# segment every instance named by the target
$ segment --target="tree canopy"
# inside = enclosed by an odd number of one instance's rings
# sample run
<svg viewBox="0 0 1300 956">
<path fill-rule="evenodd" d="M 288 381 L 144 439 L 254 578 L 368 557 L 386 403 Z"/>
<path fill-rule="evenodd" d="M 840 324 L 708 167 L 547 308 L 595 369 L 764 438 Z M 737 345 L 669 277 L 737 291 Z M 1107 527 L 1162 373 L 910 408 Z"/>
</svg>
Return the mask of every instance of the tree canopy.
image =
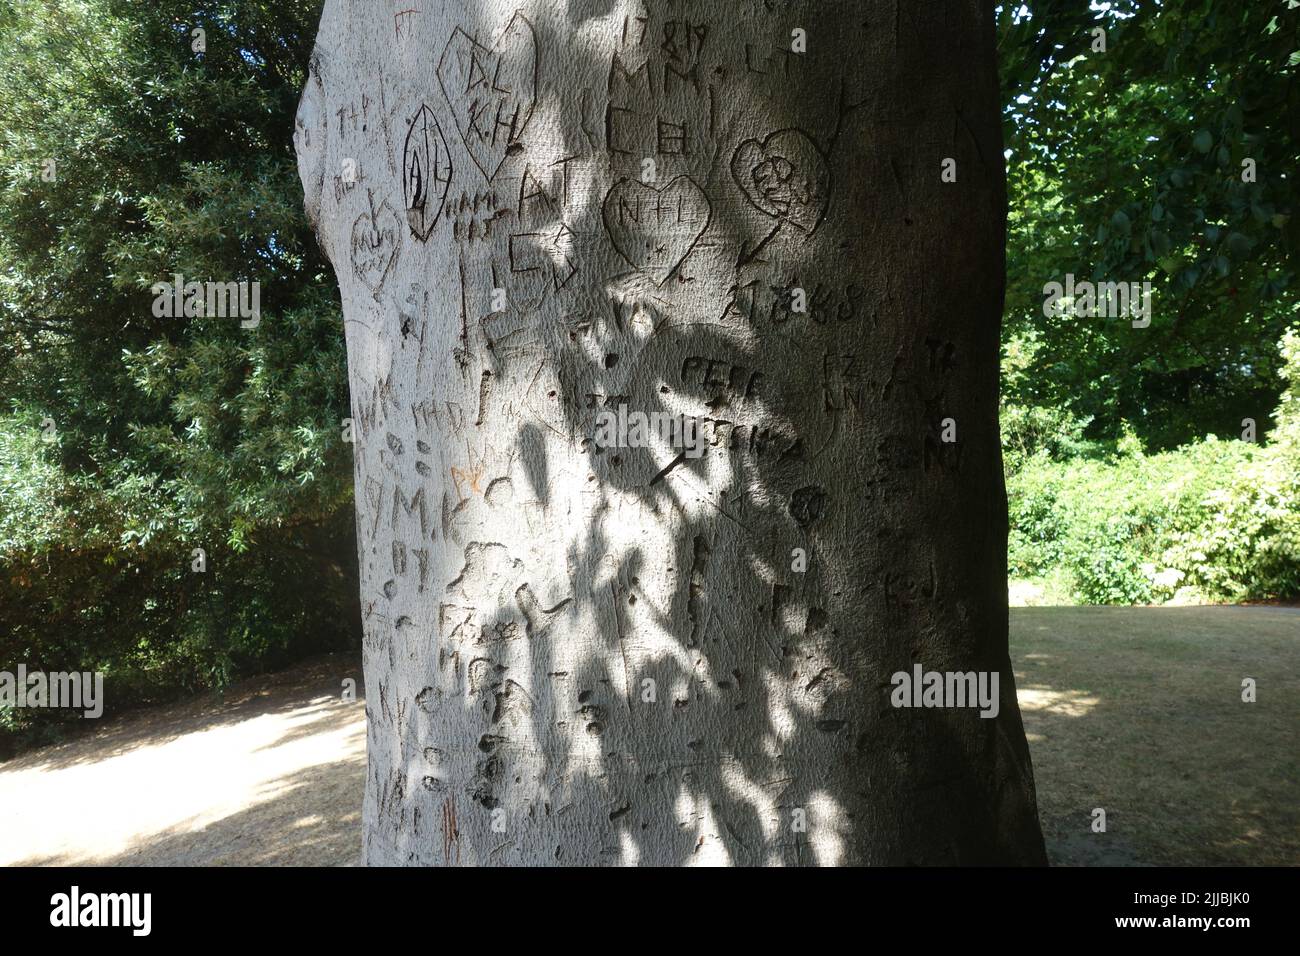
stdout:
<svg viewBox="0 0 1300 956">
<path fill-rule="evenodd" d="M 1300 128 L 1300 5 L 1293 0 L 1229 3 L 1210 0 L 1130 0 L 1094 5 L 1048 1 L 1001 8 L 1010 203 L 1007 311 L 1004 338 L 1009 355 L 1008 398 L 1012 403 L 1058 409 L 1086 422 L 1089 437 L 1115 442 L 1127 423 L 1149 447 L 1170 448 L 1211 433 L 1238 433 L 1243 417 L 1265 422 L 1280 392 L 1278 341 L 1297 321 L 1296 274 L 1300 221 L 1295 217 L 1297 133 Z M 1043 315 L 1044 283 L 1069 275 L 1081 280 L 1152 283 L 1151 326 L 1135 329 L 1127 319 Z"/>
<path fill-rule="evenodd" d="M 348 640 L 353 599 L 345 571 L 352 559 L 349 458 L 339 422 L 348 414 L 345 365 L 334 286 L 304 219 L 291 146 L 292 120 L 320 5 L 306 2 L 218 3 L 6 0 L 0 7 L 0 376 L 7 407 L 0 423 L 0 600 L 5 624 L 0 659 L 50 667 L 95 667 L 151 685 L 217 685 L 235 669 L 301 646 Z M 150 287 L 177 274 L 196 281 L 257 280 L 261 290 L 261 321 L 254 329 L 226 317 L 157 318 Z M 203 549 L 205 571 L 194 571 L 195 549 Z"/>
</svg>

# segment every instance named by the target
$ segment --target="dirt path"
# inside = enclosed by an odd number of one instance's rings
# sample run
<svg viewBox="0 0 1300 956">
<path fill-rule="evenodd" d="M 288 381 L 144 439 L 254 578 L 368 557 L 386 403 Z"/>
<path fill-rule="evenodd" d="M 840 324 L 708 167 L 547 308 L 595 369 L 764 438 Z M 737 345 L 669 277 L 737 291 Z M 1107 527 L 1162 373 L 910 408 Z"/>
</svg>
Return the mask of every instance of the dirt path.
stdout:
<svg viewBox="0 0 1300 956">
<path fill-rule="evenodd" d="M 26 864 L 151 865 L 341 865 L 357 863 L 360 852 L 360 808 L 365 768 L 364 701 L 341 702 L 342 680 L 360 678 L 358 663 L 341 655 L 316 658 L 284 672 L 243 682 L 228 691 L 223 702 L 211 697 L 137 712 L 86 736 L 0 764 L 0 865 Z"/>
<path fill-rule="evenodd" d="M 1295 731 L 1300 722 L 1300 610 L 1263 608 L 1030 608 L 1013 610 L 1011 646 L 1050 857 L 1056 864 L 1300 864 L 1300 802 Z M 339 700 L 344 678 L 360 679 L 358 662 L 342 655 L 317 658 L 288 671 L 239 684 L 221 702 L 211 697 L 138 712 L 78 739 L 0 764 L 0 864 L 283 865 L 345 865 L 358 863 L 365 752 L 364 703 Z M 1246 675 L 1259 681 L 1259 702 L 1242 704 L 1239 684 Z M 1107 809 L 1107 833 L 1092 833 L 1092 810 Z"/>
</svg>

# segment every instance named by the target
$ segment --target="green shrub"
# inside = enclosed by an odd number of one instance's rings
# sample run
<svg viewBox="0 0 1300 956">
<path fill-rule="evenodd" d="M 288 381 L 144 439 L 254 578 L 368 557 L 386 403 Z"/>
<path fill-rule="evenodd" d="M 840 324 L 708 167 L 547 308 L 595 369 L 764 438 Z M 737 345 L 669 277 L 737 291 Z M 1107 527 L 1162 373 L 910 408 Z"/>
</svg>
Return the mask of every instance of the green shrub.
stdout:
<svg viewBox="0 0 1300 956">
<path fill-rule="evenodd" d="M 1281 343 L 1289 386 L 1276 413 L 1277 425 L 1268 445 L 1213 437 L 1160 455 L 1144 455 L 1131 436 L 1120 442 L 1119 453 L 1107 460 L 1055 461 L 1041 448 L 1008 475 L 1011 526 L 1009 564 L 1012 576 L 1032 579 L 1063 572 L 1077 600 L 1087 603 L 1160 603 L 1171 599 L 1232 601 L 1300 597 L 1300 336 L 1291 333 Z"/>
</svg>

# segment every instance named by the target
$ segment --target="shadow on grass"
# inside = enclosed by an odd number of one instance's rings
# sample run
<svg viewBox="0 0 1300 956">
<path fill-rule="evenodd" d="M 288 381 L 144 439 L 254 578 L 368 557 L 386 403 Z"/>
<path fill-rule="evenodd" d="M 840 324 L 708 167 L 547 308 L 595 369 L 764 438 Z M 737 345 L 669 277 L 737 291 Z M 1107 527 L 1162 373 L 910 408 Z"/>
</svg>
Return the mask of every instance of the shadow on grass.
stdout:
<svg viewBox="0 0 1300 956">
<path fill-rule="evenodd" d="M 1051 861 L 1058 865 L 1295 865 L 1300 859 L 1300 790 L 1297 786 L 1295 732 L 1300 712 L 1300 617 L 1293 608 L 1018 608 L 1011 611 L 1011 647 L 1021 707 L 1034 763 L 1040 813 Z M 1257 703 L 1242 702 L 1242 679 L 1256 680 Z M 1094 809 L 1106 811 L 1106 833 L 1093 833 Z"/>
</svg>

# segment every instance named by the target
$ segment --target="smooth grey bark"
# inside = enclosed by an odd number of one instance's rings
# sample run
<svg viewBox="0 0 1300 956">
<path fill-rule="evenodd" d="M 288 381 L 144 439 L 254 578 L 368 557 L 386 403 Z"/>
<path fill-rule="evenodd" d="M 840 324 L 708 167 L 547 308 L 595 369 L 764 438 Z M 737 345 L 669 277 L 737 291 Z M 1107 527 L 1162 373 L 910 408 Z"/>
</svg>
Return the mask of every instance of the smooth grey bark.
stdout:
<svg viewBox="0 0 1300 956">
<path fill-rule="evenodd" d="M 351 383 L 369 739 L 363 841 L 368 864 L 757 864 L 1044 863 L 1032 778 L 1007 649 L 1006 514 L 997 422 L 998 335 L 1004 280 L 1005 186 L 990 4 L 972 0 L 887 2 L 527 0 L 397 4 L 327 0 L 295 136 L 308 210 L 341 285 Z M 926 670 L 999 672 L 1000 711 L 892 708 L 890 676 L 920 663 Z M 668 445 L 603 449 L 593 440 L 599 413 L 619 409 L 688 415 L 710 443 L 698 460 Z"/>
</svg>

